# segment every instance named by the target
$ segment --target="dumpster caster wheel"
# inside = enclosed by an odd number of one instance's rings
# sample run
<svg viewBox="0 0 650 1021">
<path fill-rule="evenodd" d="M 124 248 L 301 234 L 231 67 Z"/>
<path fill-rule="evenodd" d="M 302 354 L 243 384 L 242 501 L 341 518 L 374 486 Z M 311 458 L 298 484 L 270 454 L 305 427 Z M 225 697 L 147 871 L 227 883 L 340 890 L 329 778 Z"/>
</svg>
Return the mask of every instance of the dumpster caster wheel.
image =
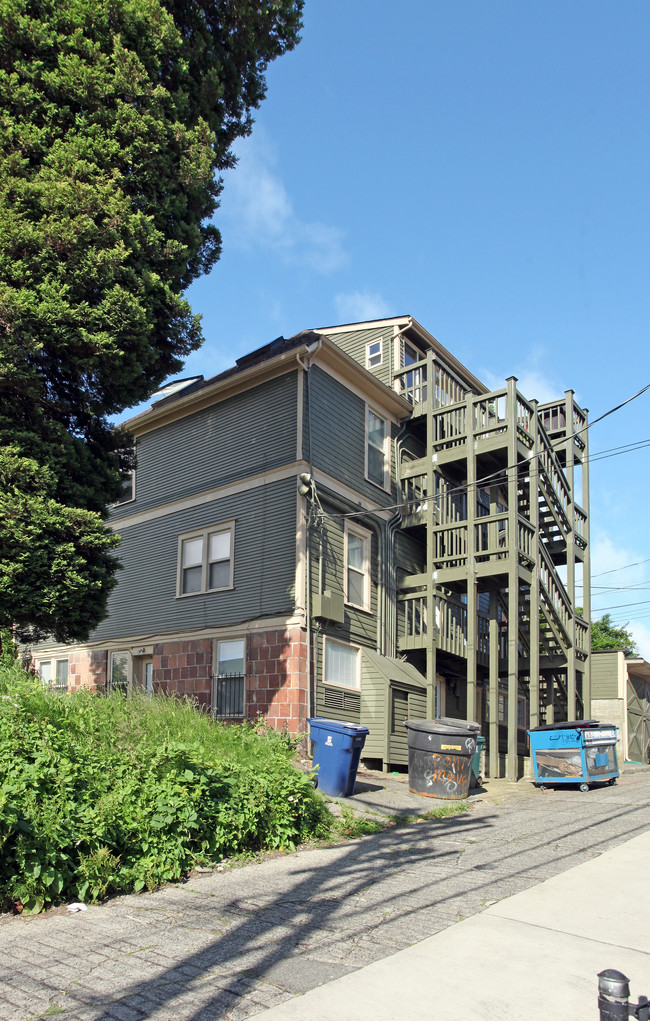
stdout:
<svg viewBox="0 0 650 1021">
<path fill-rule="evenodd" d="M 587 783 L 584 783 L 580 784 L 580 791 L 584 792 L 588 792 L 589 790 L 589 786 Z"/>
<path fill-rule="evenodd" d="M 537 786 L 540 791 L 544 791 L 547 790 L 546 786 L 543 784 L 538 784 Z"/>
<path fill-rule="evenodd" d="M 615 785 L 616 783 L 616 778 L 612 778 L 608 781 L 608 785 L 611 786 Z"/>
</svg>

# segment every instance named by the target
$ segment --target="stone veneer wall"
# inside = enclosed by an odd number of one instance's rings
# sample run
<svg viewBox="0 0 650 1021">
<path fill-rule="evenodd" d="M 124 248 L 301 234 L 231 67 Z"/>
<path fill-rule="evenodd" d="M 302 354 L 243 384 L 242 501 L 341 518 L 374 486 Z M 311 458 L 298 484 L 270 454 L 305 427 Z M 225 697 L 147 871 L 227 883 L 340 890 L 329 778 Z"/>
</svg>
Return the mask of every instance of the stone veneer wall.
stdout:
<svg viewBox="0 0 650 1021">
<path fill-rule="evenodd" d="M 623 699 L 614 698 L 606 699 L 592 698 L 590 716 L 602 723 L 614 724 L 618 728 L 617 735 L 617 752 L 619 767 L 622 768 L 624 761 L 627 756 L 627 750 L 624 745 L 625 727 L 625 704 Z"/>
</svg>

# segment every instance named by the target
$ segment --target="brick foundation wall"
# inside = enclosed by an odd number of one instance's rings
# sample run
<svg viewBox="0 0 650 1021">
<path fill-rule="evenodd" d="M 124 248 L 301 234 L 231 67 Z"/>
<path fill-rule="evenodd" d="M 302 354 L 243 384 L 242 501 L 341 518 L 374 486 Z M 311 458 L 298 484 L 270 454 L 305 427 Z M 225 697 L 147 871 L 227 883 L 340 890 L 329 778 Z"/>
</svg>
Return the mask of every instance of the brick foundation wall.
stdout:
<svg viewBox="0 0 650 1021">
<path fill-rule="evenodd" d="M 245 687 L 245 717 L 252 722 L 262 716 L 267 724 L 295 735 L 306 732 L 309 703 L 306 633 L 296 627 L 250 633 L 246 638 Z M 209 637 L 193 640 L 159 642 L 153 645 L 153 690 L 191 698 L 201 707 L 207 709 L 211 706 L 213 640 Z M 68 687 L 70 691 L 83 687 L 105 691 L 110 654 L 105 650 L 69 650 Z"/>
<path fill-rule="evenodd" d="M 94 690 L 104 690 L 106 686 L 108 654 L 106 650 L 71 650 L 68 654 L 68 690 L 72 691 L 82 688 L 88 688 Z"/>
<path fill-rule="evenodd" d="M 198 705 L 209 708 L 211 698 L 212 654 L 212 640 L 208 638 L 176 642 L 155 643 L 153 649 L 153 681 L 154 689 L 181 696 L 192 697 Z"/>
<path fill-rule="evenodd" d="M 248 719 L 255 719 L 262 715 L 270 726 L 286 730 L 293 735 L 306 732 L 309 702 L 306 635 L 304 631 L 298 627 L 253 633 L 247 640 L 247 685 L 246 714 Z"/>
</svg>

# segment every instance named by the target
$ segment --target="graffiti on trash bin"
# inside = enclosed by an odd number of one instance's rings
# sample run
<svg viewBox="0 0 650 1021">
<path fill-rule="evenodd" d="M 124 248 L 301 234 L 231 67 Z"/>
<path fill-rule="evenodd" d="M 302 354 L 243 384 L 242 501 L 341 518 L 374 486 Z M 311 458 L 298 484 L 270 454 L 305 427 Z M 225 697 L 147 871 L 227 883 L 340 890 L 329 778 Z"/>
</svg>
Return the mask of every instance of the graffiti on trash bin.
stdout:
<svg viewBox="0 0 650 1021">
<path fill-rule="evenodd" d="M 433 770 L 428 770 L 424 772 L 424 779 L 427 787 L 432 787 L 435 783 L 444 787 L 448 794 L 452 794 L 457 790 L 463 779 L 463 766 L 461 761 L 455 756 L 436 756 L 437 768 Z"/>
</svg>

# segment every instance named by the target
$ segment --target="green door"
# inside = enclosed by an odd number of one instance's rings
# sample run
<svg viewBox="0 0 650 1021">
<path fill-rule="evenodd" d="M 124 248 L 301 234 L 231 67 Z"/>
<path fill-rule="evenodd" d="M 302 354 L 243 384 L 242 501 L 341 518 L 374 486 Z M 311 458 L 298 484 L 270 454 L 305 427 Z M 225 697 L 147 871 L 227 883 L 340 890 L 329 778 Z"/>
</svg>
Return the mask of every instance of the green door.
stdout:
<svg viewBox="0 0 650 1021">
<path fill-rule="evenodd" d="M 649 759 L 650 743 L 650 684 L 641 678 L 629 676 L 627 694 L 628 740 L 628 758 L 633 761 L 648 763 Z"/>
</svg>

